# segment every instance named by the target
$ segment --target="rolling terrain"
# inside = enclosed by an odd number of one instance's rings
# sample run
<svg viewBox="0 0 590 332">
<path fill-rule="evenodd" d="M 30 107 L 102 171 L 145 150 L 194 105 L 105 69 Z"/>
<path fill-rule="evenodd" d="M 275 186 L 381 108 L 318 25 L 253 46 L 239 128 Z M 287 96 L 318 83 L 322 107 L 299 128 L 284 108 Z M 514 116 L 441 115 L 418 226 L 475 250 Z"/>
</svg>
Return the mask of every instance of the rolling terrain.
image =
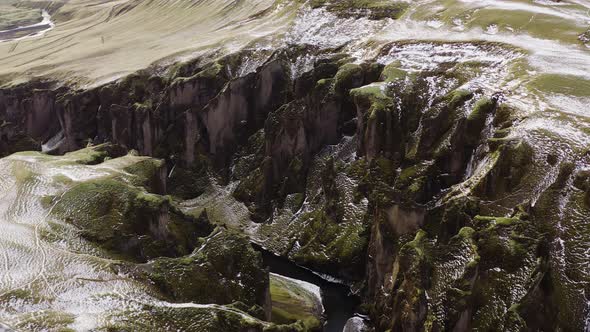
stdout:
<svg viewBox="0 0 590 332">
<path fill-rule="evenodd" d="M 4 230 L 0 241 L 0 324 L 14 330 L 137 331 L 169 330 L 202 331 L 589 331 L 590 315 L 590 3 L 584 0 L 488 1 L 282 0 L 123 0 L 0 1 L 0 75 L 0 224 Z"/>
</svg>

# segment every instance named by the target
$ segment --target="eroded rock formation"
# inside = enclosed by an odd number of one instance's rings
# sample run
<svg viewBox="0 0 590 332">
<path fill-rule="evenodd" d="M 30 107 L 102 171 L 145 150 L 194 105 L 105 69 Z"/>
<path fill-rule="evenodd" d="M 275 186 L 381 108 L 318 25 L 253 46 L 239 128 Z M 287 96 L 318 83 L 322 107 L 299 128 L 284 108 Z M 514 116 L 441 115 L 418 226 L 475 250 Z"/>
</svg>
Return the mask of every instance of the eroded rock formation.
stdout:
<svg viewBox="0 0 590 332">
<path fill-rule="evenodd" d="M 1 155 L 50 144 L 53 153 L 63 153 L 106 140 L 166 161 L 142 166 L 142 173 L 158 174 L 159 192 L 148 194 L 113 180 L 89 181 L 69 189 L 54 210 L 83 230 L 84 236 L 111 250 L 121 251 L 141 261 L 163 256 L 183 258 L 160 258 L 145 265 L 145 275 L 173 299 L 222 304 L 240 301 L 259 319 L 268 319 L 268 278 L 245 240 L 225 232 L 209 235 L 215 225 L 241 230 L 253 241 L 303 266 L 345 280 L 363 299 L 362 311 L 369 315 L 376 331 L 505 330 L 582 330 L 589 276 L 585 269 L 589 191 L 585 151 L 574 151 L 542 131 L 517 132 L 514 128 L 525 119 L 498 94 L 467 85 L 474 73 L 455 63 L 446 63 L 433 70 L 409 73 L 397 63 L 359 62 L 343 53 L 308 50 L 317 59 L 303 71 L 294 70 L 298 51 L 288 48 L 276 52 L 254 70 L 242 75 L 244 52 L 208 62 L 201 59 L 175 67 L 167 77 L 140 72 L 121 81 L 81 92 L 38 82 L 0 91 Z M 73 216 L 78 204 L 90 204 L 97 207 L 86 219 Z M 219 293 L 203 285 L 218 275 L 229 284 L 219 284 Z M 250 288 L 233 288 L 241 277 L 261 281 Z M 215 260 L 222 247 L 232 264 Z M 113 224 L 112 214 L 125 216 L 121 228 Z M 182 278 L 200 281 L 198 285 L 187 285 Z M 179 198 L 194 200 L 178 208 Z M 225 243 L 240 242 L 238 247 L 225 247 Z M 163 196 L 165 187 L 176 199 Z M 219 298 L 222 288 L 233 290 Z M 219 236 L 230 236 L 216 245 Z"/>
</svg>

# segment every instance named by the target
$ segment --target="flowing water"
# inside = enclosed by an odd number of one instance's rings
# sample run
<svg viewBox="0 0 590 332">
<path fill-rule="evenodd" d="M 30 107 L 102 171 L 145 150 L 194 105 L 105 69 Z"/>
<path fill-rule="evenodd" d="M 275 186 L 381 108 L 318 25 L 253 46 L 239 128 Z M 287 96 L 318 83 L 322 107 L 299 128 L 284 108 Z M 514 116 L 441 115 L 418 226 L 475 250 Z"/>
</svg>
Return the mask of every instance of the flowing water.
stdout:
<svg viewBox="0 0 590 332">
<path fill-rule="evenodd" d="M 288 277 L 310 283 L 317 286 L 321 289 L 321 295 L 325 313 L 325 321 L 324 332 L 341 332 L 348 319 L 352 317 L 357 309 L 357 307 L 360 303 L 360 299 L 350 293 L 350 289 L 346 285 L 329 281 L 316 274 L 311 271 L 298 266 L 287 260 L 276 256 L 262 249 L 261 250 L 265 264 L 269 267 L 270 271 Z"/>
<path fill-rule="evenodd" d="M 42 10 L 42 21 L 37 23 L 25 26 L 18 27 L 13 29 L 0 31 L 0 42 L 11 41 L 17 41 L 29 38 L 41 36 L 56 26 L 51 20 L 51 16 L 46 10 Z"/>
</svg>

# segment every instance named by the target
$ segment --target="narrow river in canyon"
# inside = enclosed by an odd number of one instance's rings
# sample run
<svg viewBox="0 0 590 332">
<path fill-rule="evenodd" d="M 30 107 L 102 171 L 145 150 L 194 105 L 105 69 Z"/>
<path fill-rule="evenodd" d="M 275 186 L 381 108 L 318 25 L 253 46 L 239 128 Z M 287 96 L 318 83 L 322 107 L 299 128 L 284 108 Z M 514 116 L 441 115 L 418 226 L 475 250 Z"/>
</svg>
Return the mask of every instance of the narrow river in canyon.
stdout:
<svg viewBox="0 0 590 332">
<path fill-rule="evenodd" d="M 374 6 L 357 8 L 358 1 L 341 1 L 351 6 L 345 11 L 333 1 L 161 1 L 88 1 L 62 1 L 49 11 L 42 10 L 42 22 L 0 32 L 0 248 L 0 329 L 44 331 L 62 327 L 82 332 L 140 320 L 163 312 L 192 327 L 176 309 L 196 309 L 207 324 L 229 321 L 260 329 L 273 326 L 259 298 L 245 306 L 249 295 L 223 304 L 162 297 L 162 285 L 144 280 L 161 256 L 150 256 L 156 245 L 138 250 L 143 257 L 131 269 L 118 268 L 124 259 L 101 247 L 112 239 L 82 236 L 85 230 L 52 211 L 67 192 L 81 184 L 111 178 L 132 188 L 142 212 L 170 208 L 171 217 L 234 231 L 257 246 L 271 272 L 313 284 L 321 289 L 327 332 L 339 332 L 365 306 L 380 319 L 369 322 L 379 331 L 427 324 L 433 330 L 495 327 L 500 322 L 540 328 L 547 318 L 555 329 L 590 331 L 590 68 L 590 0 L 435 0 L 401 1 L 370 1 Z M 146 228 L 168 246 L 169 233 L 193 236 L 162 250 L 180 266 L 191 265 L 181 258 L 202 259 L 197 265 L 222 269 L 198 255 L 208 242 L 183 228 L 166 227 L 169 220 L 158 214 L 157 224 Z M 174 166 L 160 187 L 171 189 L 156 198 L 135 181 L 152 155 Z M 84 153 L 63 154 L 106 142 L 118 143 L 132 153 L 89 163 Z M 351 295 L 349 286 L 328 280 L 302 266 L 310 266 L 360 282 L 361 295 Z M 251 291 L 238 274 L 214 279 L 228 288 Z M 128 246 L 151 241 L 143 233 Z M 83 202 L 78 215 L 95 208 Z"/>
</svg>

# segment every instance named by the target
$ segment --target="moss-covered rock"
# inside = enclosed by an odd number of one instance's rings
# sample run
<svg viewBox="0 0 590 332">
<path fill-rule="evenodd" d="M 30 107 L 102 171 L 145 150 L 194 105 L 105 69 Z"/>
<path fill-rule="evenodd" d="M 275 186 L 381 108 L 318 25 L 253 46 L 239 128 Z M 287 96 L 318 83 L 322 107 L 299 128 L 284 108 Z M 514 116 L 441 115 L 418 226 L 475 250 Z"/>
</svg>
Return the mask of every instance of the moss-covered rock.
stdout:
<svg viewBox="0 0 590 332">
<path fill-rule="evenodd" d="M 382 298 L 382 302 L 377 304 L 387 306 L 392 318 L 388 321 L 384 319 L 377 322 L 379 329 L 386 329 L 419 330 L 426 318 L 426 309 L 427 303 L 425 290 L 429 286 L 431 255 L 430 243 L 425 232 L 421 230 L 417 231 L 414 239 L 405 244 L 400 248 L 399 255 L 396 259 L 389 284 L 393 293 L 391 297 Z"/>
<path fill-rule="evenodd" d="M 335 79 L 334 86 L 335 91 L 340 94 L 346 94 L 350 89 L 358 87 L 362 85 L 364 81 L 364 75 L 363 68 L 357 64 L 350 63 L 344 65 L 340 67 L 334 78 Z"/>
<path fill-rule="evenodd" d="M 252 220 L 258 222 L 262 222 L 269 217 L 271 210 L 271 200 L 273 192 L 272 159 L 268 157 L 261 163 L 260 167 L 254 170 L 246 177 L 242 179 L 234 191 L 233 196 L 240 201 L 246 204 L 251 214 Z"/>
<path fill-rule="evenodd" d="M 403 154 L 402 150 L 403 145 L 401 137 L 400 123 L 398 114 L 398 110 L 394 106 L 393 100 L 389 94 L 389 86 L 376 83 L 351 90 L 351 96 L 357 108 L 357 134 L 360 139 L 360 143 L 359 150 L 370 159 L 374 158 L 379 155 L 383 155 L 389 158 L 398 158 Z"/>
<path fill-rule="evenodd" d="M 320 331 L 322 326 L 321 322 L 322 318 L 323 309 L 320 298 L 318 298 L 318 294 L 312 293 L 308 288 L 303 286 L 297 281 L 277 275 L 271 273 L 270 282 L 270 290 L 272 302 L 272 321 L 281 324 L 289 324 L 301 321 L 308 330 L 313 331 Z"/>
<path fill-rule="evenodd" d="M 211 178 L 213 175 L 211 168 L 211 162 L 205 155 L 198 155 L 195 159 L 192 165 L 188 166 L 175 165 L 169 172 L 167 182 L 167 192 L 171 195 L 183 199 L 188 199 L 197 197 L 204 192 L 211 183 Z"/>
<path fill-rule="evenodd" d="M 366 226 L 361 222 L 336 223 L 321 209 L 302 215 L 301 223 L 302 227 L 298 235 L 297 245 L 291 252 L 289 256 L 297 263 L 318 270 L 335 273 L 358 277 L 364 263 L 364 254 L 368 242 Z"/>
<path fill-rule="evenodd" d="M 430 162 L 424 162 L 408 167 L 402 170 L 396 179 L 395 188 L 401 192 L 400 199 L 404 202 L 410 202 L 425 203 L 432 196 L 431 193 L 435 191 L 434 178 L 433 173 L 435 173 L 433 164 Z"/>
<path fill-rule="evenodd" d="M 238 301 L 249 307 L 257 305 L 269 310 L 268 296 L 269 282 L 268 272 L 263 268 L 261 255 L 253 249 L 245 238 L 234 232 L 221 229 L 217 229 L 213 234 L 200 240 L 198 248 L 190 255 L 178 258 L 157 258 L 140 268 L 143 273 L 166 297 L 175 302 L 183 302 L 229 304 Z"/>
<path fill-rule="evenodd" d="M 185 215 L 168 197 L 150 193 L 140 186 L 160 181 L 153 179 L 160 176 L 159 171 L 161 165 L 160 161 L 136 157 L 125 157 L 120 159 L 108 160 L 111 165 L 118 166 L 123 165 L 126 171 L 136 173 L 127 175 L 128 179 L 113 175 L 75 183 L 62 194 L 53 199 L 52 214 L 70 223 L 78 228 L 82 236 L 108 250 L 132 259 L 145 260 L 161 256 L 169 256 L 182 255 L 191 252 L 197 242 L 197 237 L 209 234 L 212 228 L 206 218 L 196 218 Z M 95 156 L 87 157 L 85 153 L 81 161 L 95 160 Z M 78 158 L 79 153 L 68 158 Z"/>
<path fill-rule="evenodd" d="M 467 130 L 466 135 L 468 144 L 475 145 L 477 140 L 481 137 L 481 133 L 486 123 L 488 116 L 495 110 L 496 106 L 496 102 L 488 98 L 482 98 L 476 102 L 475 106 L 467 118 L 466 129 Z"/>
<path fill-rule="evenodd" d="M 529 221 L 516 217 L 509 218 L 501 217 L 490 217 L 476 216 L 474 221 L 480 230 L 477 233 L 476 238 L 479 254 L 481 258 L 480 268 L 491 269 L 500 266 L 509 273 L 527 264 L 523 262 L 529 256 L 534 256 L 538 240 L 535 236 L 534 228 L 532 228 Z"/>
<path fill-rule="evenodd" d="M 197 305 L 180 306 L 182 307 L 168 306 L 145 305 L 144 310 L 139 313 L 132 313 L 120 315 L 114 315 L 97 330 L 102 332 L 121 331 L 129 332 L 133 331 L 146 332 L 157 330 L 176 331 L 193 331 L 214 332 L 225 331 L 248 332 L 261 332 L 271 330 L 290 332 L 298 332 L 302 330 L 284 326 L 277 326 L 257 319 L 229 306 L 209 305 Z"/>
<path fill-rule="evenodd" d="M 474 189 L 476 193 L 480 194 L 492 199 L 500 196 L 508 192 L 515 192 L 519 186 L 528 185 L 526 178 L 532 168 L 534 161 L 535 152 L 528 142 L 523 140 L 513 140 L 504 143 L 498 150 L 498 160 L 490 171 L 477 185 Z"/>
</svg>

